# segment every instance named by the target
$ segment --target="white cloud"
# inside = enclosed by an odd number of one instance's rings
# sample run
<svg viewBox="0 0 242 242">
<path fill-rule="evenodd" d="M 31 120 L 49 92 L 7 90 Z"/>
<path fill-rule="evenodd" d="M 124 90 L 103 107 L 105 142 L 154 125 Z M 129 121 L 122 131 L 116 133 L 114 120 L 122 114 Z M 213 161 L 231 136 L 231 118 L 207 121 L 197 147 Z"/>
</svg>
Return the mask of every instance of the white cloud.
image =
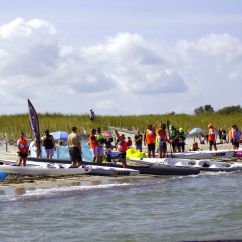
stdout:
<svg viewBox="0 0 242 242">
<path fill-rule="evenodd" d="M 176 46 L 165 46 L 147 42 L 140 34 L 124 33 L 119 33 L 96 45 L 76 48 L 72 46 L 64 45 L 54 26 L 44 20 L 34 19 L 29 21 L 19 18 L 0 26 L 0 96 L 3 104 L 0 108 L 0 113 L 27 111 L 25 105 L 27 98 L 33 99 L 40 107 L 39 112 L 86 113 L 91 107 L 100 114 L 164 113 L 172 111 L 187 112 L 192 112 L 195 107 L 206 104 L 228 106 L 225 101 L 217 104 L 219 90 L 226 91 L 231 82 L 236 83 L 241 87 L 241 66 L 242 44 L 241 40 L 228 34 L 210 34 L 195 41 L 180 40 Z M 233 99 L 234 104 L 239 104 L 237 99 Z M 63 103 L 59 104 L 60 99 Z"/>
</svg>

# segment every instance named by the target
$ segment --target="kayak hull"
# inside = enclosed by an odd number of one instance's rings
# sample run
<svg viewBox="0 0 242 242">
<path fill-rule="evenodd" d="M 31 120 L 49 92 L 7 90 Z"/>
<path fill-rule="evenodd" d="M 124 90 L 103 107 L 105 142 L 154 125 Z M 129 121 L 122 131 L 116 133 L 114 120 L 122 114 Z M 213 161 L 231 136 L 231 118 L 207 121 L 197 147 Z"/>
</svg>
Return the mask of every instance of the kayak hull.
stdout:
<svg viewBox="0 0 242 242">
<path fill-rule="evenodd" d="M 208 159 L 225 158 L 229 158 L 236 157 L 237 155 L 235 151 L 231 150 L 216 150 L 218 151 L 212 150 L 214 151 L 195 151 L 185 152 L 173 153 L 169 153 L 167 154 L 167 158 L 175 158 L 200 159 Z"/>
<path fill-rule="evenodd" d="M 20 166 L 4 165 L 0 165 L 0 170 L 5 172 L 9 174 L 15 174 L 29 176 L 54 176 L 73 175 L 79 175 L 86 174 L 91 172 L 91 166 L 86 165 L 82 167 L 74 168 L 65 168 L 60 165 L 55 167 L 51 167 L 27 166 Z"/>
<path fill-rule="evenodd" d="M 173 167 L 183 167 L 183 168 L 187 167 L 191 167 L 196 168 L 202 171 L 220 171 L 224 172 L 237 171 L 242 170 L 242 163 L 236 162 L 219 162 L 219 161 L 203 159 L 203 160 L 199 159 L 197 160 L 193 159 L 189 159 L 169 158 L 161 158 L 163 159 L 155 158 L 133 158 L 129 160 L 131 161 L 140 164 L 145 164 L 150 165 L 154 167 L 162 167 L 166 165 Z"/>
<path fill-rule="evenodd" d="M 165 165 L 158 167 L 154 167 L 150 164 L 146 165 L 142 164 L 140 165 L 128 165 L 128 168 L 131 169 L 137 170 L 141 173 L 139 174 L 159 175 L 180 175 L 178 176 L 194 175 L 199 174 L 199 169 L 191 167 L 173 167 Z M 27 159 L 30 161 L 41 162 L 51 162 L 47 159 L 31 157 Z M 117 164 L 111 163 L 101 163 L 103 164 L 99 164 L 99 166 L 107 167 L 117 167 L 122 168 L 122 166 Z M 52 162 L 57 163 L 65 164 L 69 164 L 71 162 L 68 160 L 66 160 L 52 159 Z M 96 163 L 88 162 L 83 162 L 86 164 L 93 165 L 97 165 Z"/>
</svg>

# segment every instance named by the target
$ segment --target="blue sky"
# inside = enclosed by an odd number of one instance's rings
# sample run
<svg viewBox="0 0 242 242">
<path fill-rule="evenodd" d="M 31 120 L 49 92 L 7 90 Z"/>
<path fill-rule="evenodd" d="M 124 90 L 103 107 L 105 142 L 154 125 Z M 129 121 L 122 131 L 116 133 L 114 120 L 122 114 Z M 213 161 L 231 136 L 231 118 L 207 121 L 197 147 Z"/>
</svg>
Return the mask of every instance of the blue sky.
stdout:
<svg viewBox="0 0 242 242">
<path fill-rule="evenodd" d="M 236 0 L 179 0 L 163 1 L 125 0 L 121 1 L 101 0 L 34 0 L 10 0 L 0 2 L 0 96 L 4 103 L 0 108 L 1 114 L 22 113 L 27 111 L 27 97 L 31 100 L 39 112 L 87 113 L 91 107 L 96 113 L 104 115 L 163 113 L 168 113 L 174 111 L 178 113 L 193 113 L 194 109 L 201 105 L 210 104 L 216 109 L 232 105 L 242 105 L 240 96 L 242 83 L 242 35 L 241 31 L 242 17 L 242 1 Z M 221 98 L 221 93 L 228 98 Z"/>
</svg>

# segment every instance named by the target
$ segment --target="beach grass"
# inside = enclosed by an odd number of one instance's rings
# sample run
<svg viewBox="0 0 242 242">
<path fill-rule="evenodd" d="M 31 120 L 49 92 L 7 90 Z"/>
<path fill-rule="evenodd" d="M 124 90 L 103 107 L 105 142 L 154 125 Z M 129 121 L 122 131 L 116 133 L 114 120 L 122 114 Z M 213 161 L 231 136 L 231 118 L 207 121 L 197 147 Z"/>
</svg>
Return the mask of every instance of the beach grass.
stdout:
<svg viewBox="0 0 242 242">
<path fill-rule="evenodd" d="M 178 128 L 182 127 L 187 132 L 193 128 L 198 127 L 207 130 L 208 123 L 213 123 L 217 129 L 221 128 L 228 130 L 233 124 L 237 124 L 240 127 L 242 127 L 242 114 L 223 115 L 215 113 L 211 114 L 191 115 L 186 114 L 162 115 L 158 114 L 146 115 L 113 116 L 105 116 L 97 115 L 93 122 L 89 121 L 89 114 L 77 115 L 68 115 L 57 113 L 46 113 L 42 114 L 38 114 L 40 133 L 43 134 L 44 129 L 48 128 L 52 132 L 60 130 L 70 132 L 72 126 L 76 126 L 81 133 L 88 134 L 91 128 L 101 127 L 102 130 L 108 130 L 109 126 L 113 127 L 124 128 L 130 130 L 140 129 L 141 131 L 145 130 L 148 124 L 156 124 L 156 128 L 162 123 L 167 123 L 167 120 L 176 127 Z M 15 115 L 0 115 L 0 139 L 3 139 L 12 142 L 16 141 L 19 137 L 20 131 L 24 131 L 27 137 L 31 139 L 33 138 L 33 134 L 29 124 L 29 114 L 17 114 Z"/>
</svg>

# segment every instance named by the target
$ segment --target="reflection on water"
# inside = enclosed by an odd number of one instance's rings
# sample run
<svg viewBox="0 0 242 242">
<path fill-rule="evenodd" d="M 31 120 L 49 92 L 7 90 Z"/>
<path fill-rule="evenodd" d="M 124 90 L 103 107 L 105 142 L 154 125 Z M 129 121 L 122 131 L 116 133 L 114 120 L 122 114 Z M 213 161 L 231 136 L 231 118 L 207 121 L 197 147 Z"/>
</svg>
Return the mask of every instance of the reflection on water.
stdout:
<svg viewBox="0 0 242 242">
<path fill-rule="evenodd" d="M 90 177 L 87 180 L 77 179 L 77 177 L 70 177 L 69 179 L 65 178 L 56 178 L 51 177 L 47 178 L 35 178 L 29 177 L 22 178 L 24 177 L 18 177 L 18 179 L 9 180 L 5 182 L 4 186 L 0 187 L 0 199 L 3 200 L 9 198 L 15 198 L 20 197 L 24 195 L 37 195 L 46 194 L 54 191 L 56 192 L 65 190 L 75 190 L 79 189 L 82 190 L 98 188 L 105 188 L 121 184 L 129 184 L 133 182 L 133 179 L 130 177 L 118 179 L 99 177 Z"/>
<path fill-rule="evenodd" d="M 26 189 L 23 187 L 16 187 L 18 188 L 14 187 L 8 187 L 4 189 L 5 195 L 9 197 L 15 197 L 20 196 L 26 193 Z"/>
</svg>

